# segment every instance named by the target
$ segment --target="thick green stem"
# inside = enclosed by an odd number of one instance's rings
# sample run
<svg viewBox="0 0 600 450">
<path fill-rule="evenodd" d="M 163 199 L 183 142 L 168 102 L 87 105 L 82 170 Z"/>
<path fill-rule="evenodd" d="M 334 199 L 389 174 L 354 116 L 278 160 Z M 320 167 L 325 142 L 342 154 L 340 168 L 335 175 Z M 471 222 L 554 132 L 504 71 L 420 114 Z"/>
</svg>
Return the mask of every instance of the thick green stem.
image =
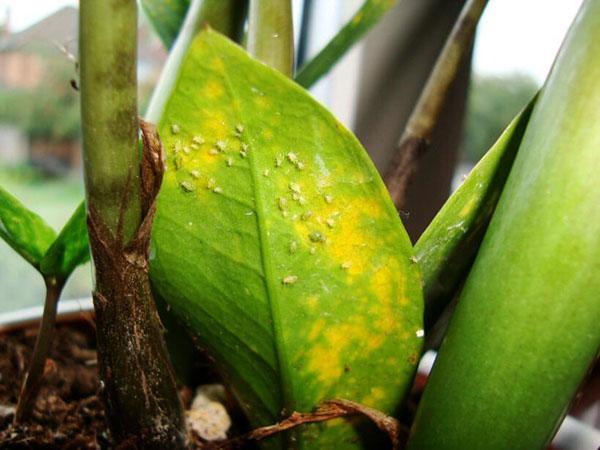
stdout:
<svg viewBox="0 0 600 450">
<path fill-rule="evenodd" d="M 136 2 L 131 0 L 86 0 L 81 2 L 80 19 L 80 74 L 82 87 L 81 100 L 82 122 L 84 142 L 84 168 L 87 201 L 100 215 L 113 236 L 117 235 L 118 225 L 122 226 L 125 241 L 129 241 L 141 223 L 141 206 L 136 200 L 139 196 L 139 154 L 137 150 L 138 134 L 136 65 L 137 21 Z M 131 200 L 120 219 L 121 199 L 126 192 Z"/>
<path fill-rule="evenodd" d="M 404 132 L 399 142 L 398 149 L 388 172 L 385 177 L 385 182 L 397 208 L 401 208 L 404 202 L 407 187 L 417 167 L 417 161 L 428 149 L 431 136 L 447 98 L 450 87 L 458 75 L 461 63 L 465 55 L 470 49 L 476 28 L 488 0 L 468 0 L 450 34 L 419 99 L 409 119 Z"/>
<path fill-rule="evenodd" d="M 248 50 L 253 56 L 288 76 L 292 77 L 294 62 L 294 48 L 291 0 L 251 0 L 249 13 Z"/>
<path fill-rule="evenodd" d="M 30 414 L 43 380 L 46 361 L 52 344 L 58 301 L 65 282 L 54 277 L 45 277 L 46 295 L 43 314 L 32 356 L 28 371 L 24 379 L 20 392 L 14 420 L 15 424 L 26 420 Z"/>
<path fill-rule="evenodd" d="M 195 3 L 199 3 L 199 19 L 198 24 L 201 26 L 208 25 L 215 30 L 235 41 L 240 43 L 243 33 L 243 27 L 247 9 L 248 0 L 192 0 L 186 16 L 186 19 Z"/>
<path fill-rule="evenodd" d="M 135 0 L 84 0 L 80 6 L 80 44 L 82 114 L 84 158 L 89 235 L 96 276 L 94 293 L 100 373 L 103 383 L 109 424 L 117 446 L 126 445 L 130 448 L 159 449 L 185 449 L 186 434 L 183 414 L 163 337 L 163 332 L 152 296 L 148 274 L 148 250 L 156 196 L 162 180 L 162 151 L 158 137 L 146 125 L 143 129 L 144 147 L 141 156 L 138 147 L 138 129 L 136 83 L 137 8 Z"/>
</svg>

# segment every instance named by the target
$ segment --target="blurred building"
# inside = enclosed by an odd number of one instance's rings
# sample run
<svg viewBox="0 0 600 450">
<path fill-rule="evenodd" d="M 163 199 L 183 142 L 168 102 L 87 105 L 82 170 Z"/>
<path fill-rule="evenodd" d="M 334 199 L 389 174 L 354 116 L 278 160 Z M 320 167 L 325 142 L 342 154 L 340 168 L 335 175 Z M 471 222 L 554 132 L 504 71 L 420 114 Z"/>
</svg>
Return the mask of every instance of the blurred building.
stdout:
<svg viewBox="0 0 600 450">
<path fill-rule="evenodd" d="M 20 32 L 12 33 L 8 13 L 4 24 L 0 26 L 0 94 L 4 103 L 10 103 L 14 97 L 15 107 L 23 109 L 25 104 L 32 104 L 33 111 L 25 111 L 20 115 L 15 112 L 13 121 L 9 120 L 0 113 L 0 161 L 5 164 L 22 164 L 25 160 L 51 173 L 79 172 L 81 162 L 78 129 L 77 98 L 69 80 L 77 78 L 76 65 L 78 36 L 78 10 L 73 7 L 64 7 Z M 147 24 L 141 19 L 138 36 L 138 77 L 141 90 L 146 91 L 156 83 L 166 59 L 166 52 Z M 53 106 L 64 109 L 66 103 L 71 109 L 63 115 L 60 111 L 52 112 Z M 12 116 L 9 111 L 4 116 Z M 49 123 L 53 121 L 66 123 Z"/>
</svg>

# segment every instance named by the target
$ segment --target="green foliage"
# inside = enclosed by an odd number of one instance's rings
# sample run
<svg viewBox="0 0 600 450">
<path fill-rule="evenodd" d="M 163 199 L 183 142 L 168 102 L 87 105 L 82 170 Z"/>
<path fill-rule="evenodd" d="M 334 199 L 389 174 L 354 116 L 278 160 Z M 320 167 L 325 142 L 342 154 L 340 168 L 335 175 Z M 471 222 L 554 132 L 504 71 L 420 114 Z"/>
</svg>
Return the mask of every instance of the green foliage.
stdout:
<svg viewBox="0 0 600 450">
<path fill-rule="evenodd" d="M 529 119 L 535 101 L 531 101 L 529 105 L 512 121 L 497 141 L 475 167 L 461 186 L 450 198 L 436 216 L 415 245 L 415 253 L 422 270 L 425 302 L 425 325 L 427 330 L 433 326 L 445 308 L 450 302 L 467 275 L 484 235 L 510 171 Z"/>
<path fill-rule="evenodd" d="M 66 280 L 76 267 L 88 261 L 89 259 L 89 250 L 87 229 L 85 204 L 81 203 L 65 225 L 56 239 L 49 248 L 41 262 L 40 271 L 47 275 L 52 275 L 62 280 Z"/>
<path fill-rule="evenodd" d="M 596 359 L 600 345 L 600 276 L 600 179 L 597 172 L 600 165 L 600 128 L 597 123 L 600 112 L 600 1 L 584 1 L 537 101 L 507 182 L 462 293 L 419 407 L 408 449 L 470 449 L 474 448 L 528 450 L 546 448 L 586 373 Z"/>
<path fill-rule="evenodd" d="M 169 1 L 161 0 L 141 0 L 140 3 L 145 14 L 163 43 L 167 49 L 171 48 L 179 32 L 189 6 L 191 0 L 173 0 Z"/>
<path fill-rule="evenodd" d="M 192 24 L 196 30 L 207 25 L 225 35 L 237 41 L 241 39 L 248 0 L 174 0 L 170 1 L 158 0 L 141 0 L 142 9 L 167 49 L 171 49 L 183 26 L 187 14 L 194 9 L 194 14 L 199 18 L 198 23 Z"/>
<path fill-rule="evenodd" d="M 341 396 L 391 413 L 397 408 L 410 387 L 421 347 L 422 303 L 418 266 L 411 261 L 412 247 L 378 174 L 359 142 L 302 89 L 281 74 L 249 57 L 244 51 L 213 31 L 205 31 L 193 42 L 182 66 L 158 127 L 167 153 L 167 166 L 153 232 L 152 281 L 157 290 L 215 358 L 254 425 L 270 424 L 292 410 L 309 411 L 320 401 Z M 307 426 L 298 432 L 299 446 L 357 448 L 356 431 L 346 423 Z"/>
<path fill-rule="evenodd" d="M 366 0 L 361 7 L 350 20 L 318 54 L 301 68 L 295 78 L 300 85 L 307 88 L 311 86 L 330 70 L 354 44 L 362 38 L 364 34 L 370 30 L 383 16 L 387 12 L 398 3 L 398 0 Z"/>
<path fill-rule="evenodd" d="M 23 204 L 1 187 L 0 188 L 0 237 L 5 241 L 18 253 L 33 266 L 39 268 L 40 263 L 47 250 L 56 237 L 54 230 L 46 224 L 42 218 L 33 212 L 27 209 Z"/>
<path fill-rule="evenodd" d="M 501 77 L 481 75 L 476 75 L 472 78 L 471 82 L 465 119 L 464 157 L 467 161 L 474 162 L 479 161 L 487 149 L 493 144 L 507 124 L 527 103 L 539 88 L 537 82 L 527 75 L 515 74 Z"/>
</svg>

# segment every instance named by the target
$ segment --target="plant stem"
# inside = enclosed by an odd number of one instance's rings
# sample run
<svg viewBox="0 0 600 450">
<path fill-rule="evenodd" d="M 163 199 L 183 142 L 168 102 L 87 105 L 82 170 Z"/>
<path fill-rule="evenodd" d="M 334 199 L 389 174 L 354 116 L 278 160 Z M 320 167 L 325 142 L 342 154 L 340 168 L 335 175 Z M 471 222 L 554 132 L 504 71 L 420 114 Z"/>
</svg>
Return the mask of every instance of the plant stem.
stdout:
<svg viewBox="0 0 600 450">
<path fill-rule="evenodd" d="M 58 302 L 65 281 L 59 280 L 55 277 L 44 277 L 46 288 L 46 294 L 43 314 L 41 322 L 28 371 L 23 381 L 20 392 L 15 414 L 14 423 L 16 424 L 25 421 L 29 416 L 36 399 L 43 380 L 46 362 L 52 343 Z"/>
<path fill-rule="evenodd" d="M 450 34 L 419 99 L 409 119 L 404 132 L 399 142 L 397 151 L 385 178 L 386 185 L 397 208 L 401 208 L 405 202 L 406 191 L 411 179 L 417 168 L 418 159 L 429 149 L 431 136 L 447 98 L 448 91 L 459 72 L 461 61 L 470 48 L 477 24 L 488 0 L 468 0 Z"/>
<path fill-rule="evenodd" d="M 156 196 L 162 180 L 162 150 L 159 139 L 148 126 L 143 126 L 144 145 L 141 162 L 138 146 L 138 129 L 136 83 L 137 8 L 135 0 L 86 0 L 80 3 L 80 45 L 82 116 L 86 193 L 88 209 L 88 228 L 96 278 L 94 294 L 100 374 L 102 379 L 109 423 L 116 446 L 126 445 L 130 448 L 159 449 L 185 449 L 186 435 L 182 408 L 177 392 L 174 376 L 163 339 L 163 330 L 157 315 L 148 277 L 148 250 Z"/>
<path fill-rule="evenodd" d="M 243 27 L 247 10 L 247 0 L 192 0 L 188 11 L 188 15 L 195 2 L 199 3 L 199 19 L 197 30 L 202 26 L 207 25 L 222 34 L 239 43 L 243 34 Z"/>
<path fill-rule="evenodd" d="M 373 0 L 365 0 L 362 6 L 326 46 L 312 59 L 306 64 L 301 67 L 295 77 L 296 82 L 305 88 L 309 88 L 332 68 L 352 46 L 382 18 L 384 14 L 397 4 L 399 0 L 387 0 L 383 1 Z"/>
<path fill-rule="evenodd" d="M 250 0 L 248 43 L 247 47 L 250 54 L 291 78 L 293 72 L 294 60 L 294 48 L 291 0 Z"/>
</svg>

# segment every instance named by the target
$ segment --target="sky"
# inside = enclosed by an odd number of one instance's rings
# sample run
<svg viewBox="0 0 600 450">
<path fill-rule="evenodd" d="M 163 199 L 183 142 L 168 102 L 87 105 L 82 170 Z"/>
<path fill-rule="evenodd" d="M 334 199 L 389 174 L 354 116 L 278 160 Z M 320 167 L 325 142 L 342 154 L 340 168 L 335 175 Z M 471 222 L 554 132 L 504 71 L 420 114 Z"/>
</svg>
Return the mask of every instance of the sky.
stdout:
<svg viewBox="0 0 600 450">
<path fill-rule="evenodd" d="M 476 72 L 488 74 L 502 74 L 516 72 L 528 73 L 541 83 L 544 79 L 566 32 L 580 5 L 582 0 L 490 0 L 479 27 L 474 56 L 474 68 Z M 17 31 L 26 27 L 65 5 L 77 5 L 77 0 L 0 0 L 0 18 L 9 6 L 13 30 Z"/>
</svg>

